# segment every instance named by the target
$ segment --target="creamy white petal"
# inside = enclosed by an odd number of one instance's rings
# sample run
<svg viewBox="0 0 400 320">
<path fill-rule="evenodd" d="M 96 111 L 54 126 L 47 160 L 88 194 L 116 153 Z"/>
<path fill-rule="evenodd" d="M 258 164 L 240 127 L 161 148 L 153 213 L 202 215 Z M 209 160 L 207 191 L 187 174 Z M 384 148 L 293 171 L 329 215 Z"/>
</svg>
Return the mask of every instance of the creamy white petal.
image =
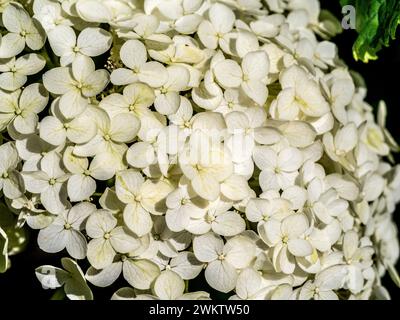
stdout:
<svg viewBox="0 0 400 320">
<path fill-rule="evenodd" d="M 86 28 L 82 30 L 78 37 L 77 44 L 78 47 L 83 54 L 93 57 L 98 56 L 108 51 L 112 43 L 112 39 L 111 34 L 103 29 L 99 28 Z"/>
<path fill-rule="evenodd" d="M 123 273 L 124 277 L 129 284 L 137 289 L 142 290 L 149 289 L 151 285 L 160 273 L 159 267 L 153 262 L 148 260 L 142 259 L 138 260 L 128 259 L 123 263 Z"/>
</svg>

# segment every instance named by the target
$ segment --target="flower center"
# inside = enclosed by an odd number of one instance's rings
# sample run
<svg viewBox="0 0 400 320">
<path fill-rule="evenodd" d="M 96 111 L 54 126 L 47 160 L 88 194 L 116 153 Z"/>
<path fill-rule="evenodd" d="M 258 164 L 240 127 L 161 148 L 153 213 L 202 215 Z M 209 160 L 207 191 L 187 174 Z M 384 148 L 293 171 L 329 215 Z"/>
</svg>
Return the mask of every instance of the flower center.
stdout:
<svg viewBox="0 0 400 320">
<path fill-rule="evenodd" d="M 9 176 L 8 172 L 4 172 L 2 175 L 3 180 L 4 179 L 7 179 Z"/>
<path fill-rule="evenodd" d="M 289 239 L 288 236 L 284 236 L 283 238 L 282 236 L 282 242 L 283 244 L 287 244 Z"/>
<path fill-rule="evenodd" d="M 64 225 L 64 229 L 67 230 L 71 229 L 71 226 L 67 221 Z"/>
<path fill-rule="evenodd" d="M 104 237 L 105 241 L 106 240 L 110 239 L 111 236 L 109 232 L 108 232 L 106 233 L 105 233 L 103 237 Z"/>
<path fill-rule="evenodd" d="M 220 254 L 219 256 L 218 254 L 218 260 L 222 261 L 222 260 L 226 259 L 225 258 L 224 254 Z"/>
<path fill-rule="evenodd" d="M 204 170 L 204 167 L 199 164 L 196 164 L 195 167 L 196 170 L 200 172 L 200 171 Z"/>
<path fill-rule="evenodd" d="M 50 186 L 51 185 L 55 185 L 56 183 L 56 179 L 55 178 L 51 178 L 49 181 Z"/>
<path fill-rule="evenodd" d="M 206 220 L 208 223 L 212 223 L 216 219 L 214 215 L 210 213 L 207 213 Z"/>
<path fill-rule="evenodd" d="M 111 139 L 110 135 L 106 134 L 105 136 L 104 134 L 104 140 L 108 141 L 112 140 Z"/>
</svg>

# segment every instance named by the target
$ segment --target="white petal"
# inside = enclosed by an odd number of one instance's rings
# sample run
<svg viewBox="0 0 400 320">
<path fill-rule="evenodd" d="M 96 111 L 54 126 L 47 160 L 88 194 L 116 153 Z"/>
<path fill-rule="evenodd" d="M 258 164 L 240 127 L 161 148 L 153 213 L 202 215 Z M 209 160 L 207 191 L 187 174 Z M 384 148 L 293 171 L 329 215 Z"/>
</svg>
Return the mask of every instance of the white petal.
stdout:
<svg viewBox="0 0 400 320">
<path fill-rule="evenodd" d="M 122 268 L 122 262 L 116 262 L 101 270 L 96 270 L 95 268 L 91 267 L 87 270 L 85 277 L 89 282 L 99 287 L 105 287 L 109 286 L 116 281 L 120 274 L 121 274 Z"/>
<path fill-rule="evenodd" d="M 60 189 L 62 189 L 62 185 L 59 183 L 55 184 L 55 185 L 47 187 L 45 191 L 42 192 L 40 198 L 43 205 L 49 212 L 54 214 L 58 214 L 64 210 L 66 210 L 65 209 L 67 205 L 65 191 Z"/>
<path fill-rule="evenodd" d="M 72 75 L 70 69 L 66 67 L 57 67 L 59 68 L 54 68 L 46 72 L 43 76 L 43 83 L 47 90 L 55 94 L 60 94 L 58 95 L 64 94 L 73 89 L 72 85 L 73 81 Z"/>
<path fill-rule="evenodd" d="M 132 166 L 136 168 L 145 168 L 147 167 L 154 162 L 155 158 L 155 154 L 154 147 L 150 144 L 146 142 L 137 142 L 132 145 L 128 150 L 126 156 L 127 162 Z"/>
<path fill-rule="evenodd" d="M 162 87 L 168 79 L 168 74 L 166 69 L 161 63 L 154 61 L 150 61 L 141 67 L 140 72 L 138 76 L 140 81 L 147 84 L 152 87 L 155 88 Z"/>
<path fill-rule="evenodd" d="M 307 217 L 303 214 L 295 214 L 289 216 L 283 220 L 281 229 L 283 234 L 289 236 L 289 238 L 294 238 L 298 237 L 304 233 L 308 228 L 309 227 L 309 223 Z"/>
<path fill-rule="evenodd" d="M 170 264 L 173 271 L 180 275 L 182 279 L 187 280 L 196 278 L 203 268 L 203 263 L 197 260 L 195 256 L 192 252 L 180 252 L 178 256 L 171 259 Z"/>
<path fill-rule="evenodd" d="M 132 72 L 133 71 L 125 68 L 118 68 L 113 71 L 110 78 L 112 83 L 115 85 L 125 85 L 133 83 L 137 81 L 138 81 L 138 76 Z"/>
<path fill-rule="evenodd" d="M 254 51 L 249 53 L 243 58 L 242 65 L 243 73 L 250 79 L 258 80 L 262 80 L 267 77 L 269 70 L 269 60 L 268 56 L 265 51 Z"/>
<path fill-rule="evenodd" d="M 82 96 L 80 90 L 74 89 L 62 95 L 59 101 L 59 108 L 62 115 L 67 119 L 72 119 L 82 114 L 87 108 L 89 104 L 88 99 Z"/>
<path fill-rule="evenodd" d="M 147 53 L 146 48 L 143 43 L 137 40 L 129 40 L 122 45 L 120 52 L 120 56 L 123 63 L 130 69 L 139 71 L 141 67 L 146 63 L 147 57 Z"/>
<path fill-rule="evenodd" d="M 14 33 L 9 33 L 2 37 L 0 44 L 0 58 L 9 58 L 14 57 L 23 51 L 25 46 L 25 39 L 18 34 Z"/>
<path fill-rule="evenodd" d="M 159 267 L 153 262 L 148 260 L 143 259 L 139 260 L 128 259 L 124 262 L 123 267 L 123 273 L 124 277 L 129 284 L 135 288 L 140 290 L 144 290 L 149 289 L 151 285 L 160 273 Z"/>
<path fill-rule="evenodd" d="M 222 4 L 218 3 L 216 3 L 210 8 L 209 13 L 209 17 L 212 24 L 215 28 L 217 32 L 224 34 L 232 30 L 235 19 L 235 15 L 232 10 L 228 7 Z"/>
<path fill-rule="evenodd" d="M 295 256 L 304 257 L 309 255 L 312 254 L 313 249 L 309 242 L 305 240 L 301 239 L 297 239 L 293 240 L 289 240 L 288 245 L 288 250 Z"/>
<path fill-rule="evenodd" d="M 98 210 L 89 216 L 86 225 L 86 231 L 89 237 L 94 238 L 103 238 L 104 234 L 111 231 L 116 225 L 117 221 L 115 217 L 109 212 L 105 210 Z"/>
<path fill-rule="evenodd" d="M 66 131 L 63 125 L 57 118 L 52 116 L 47 116 L 49 117 L 46 117 L 41 121 L 40 126 L 39 133 L 40 131 L 40 137 L 45 141 L 53 145 L 58 146 L 64 143 L 66 139 Z"/>
<path fill-rule="evenodd" d="M 128 234 L 127 230 L 122 227 L 117 227 L 111 231 L 111 236 L 110 240 L 111 244 L 116 251 L 120 253 L 126 253 L 131 252 L 139 248 L 141 244 L 140 240 L 134 237 L 133 236 L 132 234 Z"/>
<path fill-rule="evenodd" d="M 298 149 L 289 147 L 284 149 L 279 153 L 278 158 L 278 164 L 279 168 L 287 172 L 291 172 L 299 169 L 303 161 L 301 153 Z"/>
<path fill-rule="evenodd" d="M 196 258 L 203 262 L 210 262 L 217 259 L 222 252 L 224 244 L 221 238 L 213 233 L 207 233 L 207 234 L 200 236 L 194 238 L 193 243 L 193 250 Z"/>
<path fill-rule="evenodd" d="M 39 247 L 44 251 L 50 253 L 55 253 L 63 250 L 66 246 L 68 240 L 68 231 L 65 230 L 63 225 L 59 224 L 52 224 L 46 228 L 41 230 L 38 235 L 38 239 L 37 239 Z"/>
<path fill-rule="evenodd" d="M 129 203 L 135 202 L 135 195 L 138 194 L 141 186 L 145 181 L 142 175 L 138 172 L 134 170 L 127 170 L 119 173 L 116 177 L 115 187 L 118 198 L 123 202 L 128 204 Z"/>
<path fill-rule="evenodd" d="M 133 141 L 137 134 L 140 128 L 140 122 L 138 118 L 134 115 L 130 113 L 126 113 L 122 114 L 119 114 L 113 117 L 111 121 L 111 126 L 109 134 L 113 141 L 118 142 L 129 142 Z"/>
<path fill-rule="evenodd" d="M 150 232 L 153 224 L 150 214 L 140 205 L 129 204 L 125 207 L 123 215 L 124 221 L 128 228 L 138 236 L 142 236 Z"/>
<path fill-rule="evenodd" d="M 0 75 L 0 88 L 1 88 L 8 91 L 12 91 L 16 90 L 20 88 L 26 83 L 27 79 L 28 78 L 24 75 L 19 73 L 6 72 L 1 74 Z"/>
<path fill-rule="evenodd" d="M 201 173 L 196 176 L 192 181 L 192 186 L 194 190 L 198 195 L 207 200 L 212 201 L 217 199 L 220 193 L 220 186 L 218 182 L 215 178 L 215 177 L 210 174 L 206 173 Z"/>
<path fill-rule="evenodd" d="M 217 260 L 218 261 L 212 261 L 207 267 L 205 271 L 205 277 L 208 284 L 213 288 L 224 293 L 227 293 L 235 288 L 238 275 L 235 269 L 230 264 L 225 261 L 221 261 Z"/>
<path fill-rule="evenodd" d="M 82 115 L 76 118 L 70 122 L 67 131 L 67 136 L 70 141 L 78 144 L 82 144 L 87 142 L 94 138 L 97 132 L 97 127 L 95 121 L 84 113 Z"/>
<path fill-rule="evenodd" d="M 268 96 L 268 92 L 267 88 L 265 84 L 258 80 L 247 80 L 249 81 L 244 81 L 242 84 L 242 88 L 245 94 L 259 105 L 263 106 L 266 101 Z"/>
<path fill-rule="evenodd" d="M 17 116 L 14 120 L 14 121 L 13 125 L 16 131 L 22 134 L 31 134 L 35 133 L 38 122 L 38 118 L 37 114 L 31 113 L 24 116 Z"/>
<path fill-rule="evenodd" d="M 231 265 L 238 269 L 242 269 L 247 267 L 251 262 L 254 258 L 256 253 L 256 248 L 254 243 L 248 237 L 241 235 L 232 238 L 227 241 L 224 248 L 224 253 L 226 261 Z"/>
<path fill-rule="evenodd" d="M 81 174 L 75 174 L 70 177 L 68 181 L 67 188 L 69 197 L 71 202 L 76 202 L 84 200 L 89 199 L 91 195 L 95 192 L 96 188 L 96 182 L 92 177 Z"/>
<path fill-rule="evenodd" d="M 111 242 L 99 237 L 98 239 L 94 239 L 89 242 L 88 247 L 87 254 L 87 258 L 92 266 L 98 269 L 102 269 L 112 264 L 113 259 L 115 255 L 115 252 L 110 243 Z"/>
<path fill-rule="evenodd" d="M 356 232 L 354 231 L 349 231 L 345 233 L 343 240 L 343 251 L 345 258 L 349 260 L 352 258 L 356 251 L 358 247 L 359 238 Z"/>
<path fill-rule="evenodd" d="M 154 105 L 156 109 L 160 114 L 165 115 L 170 115 L 176 113 L 179 107 L 181 98 L 177 92 L 168 92 L 165 94 L 161 94 L 157 96 L 154 102 Z"/>
<path fill-rule="evenodd" d="M 41 55 L 37 54 L 27 54 L 21 57 L 20 57 L 16 60 L 15 67 L 18 73 L 20 73 L 24 75 L 33 75 L 37 73 L 42 70 L 45 66 L 46 65 L 46 61 Z"/>
<path fill-rule="evenodd" d="M 80 1 L 76 3 L 76 10 L 80 17 L 86 21 L 90 22 L 101 23 L 109 23 L 112 18 L 112 11 L 103 3 L 96 0 L 86 0 L 84 1 Z"/>
<path fill-rule="evenodd" d="M 200 40 L 206 48 L 212 49 L 216 49 L 218 45 L 218 38 L 216 35 L 216 31 L 212 23 L 208 21 L 202 21 L 199 26 L 197 33 L 199 37 Z"/>
<path fill-rule="evenodd" d="M 216 233 L 223 236 L 233 236 L 241 233 L 246 229 L 246 225 L 244 220 L 240 216 L 240 215 L 232 211 L 230 211 L 225 213 L 218 216 L 216 220 L 212 224 L 212 230 Z"/>
<path fill-rule="evenodd" d="M 167 269 L 166 271 L 162 272 L 155 282 L 153 291 L 162 299 L 167 300 L 173 300 L 177 298 L 182 295 L 185 289 L 185 284 L 181 277 L 176 273 Z"/>
<path fill-rule="evenodd" d="M 84 78 L 84 85 L 82 89 L 82 94 L 86 97 L 91 97 L 95 96 L 105 89 L 109 82 L 109 72 L 103 69 L 102 69 L 94 71 L 91 74 Z"/>
<path fill-rule="evenodd" d="M 87 246 L 87 242 L 85 236 L 84 236 L 79 232 L 75 230 L 70 230 L 67 232 L 67 236 L 66 249 L 70 256 L 76 259 L 84 259 L 86 256 Z"/>
<path fill-rule="evenodd" d="M 239 65 L 234 60 L 227 59 L 218 63 L 214 68 L 214 73 L 217 80 L 224 88 L 234 88 L 239 87 L 242 82 L 243 73 Z"/>
<path fill-rule="evenodd" d="M 51 47 L 53 51 L 56 55 L 60 57 L 67 54 L 71 53 L 73 49 L 76 44 L 76 36 L 74 30 L 69 26 L 63 25 L 59 25 L 54 28 L 48 32 L 48 39 Z"/>
</svg>

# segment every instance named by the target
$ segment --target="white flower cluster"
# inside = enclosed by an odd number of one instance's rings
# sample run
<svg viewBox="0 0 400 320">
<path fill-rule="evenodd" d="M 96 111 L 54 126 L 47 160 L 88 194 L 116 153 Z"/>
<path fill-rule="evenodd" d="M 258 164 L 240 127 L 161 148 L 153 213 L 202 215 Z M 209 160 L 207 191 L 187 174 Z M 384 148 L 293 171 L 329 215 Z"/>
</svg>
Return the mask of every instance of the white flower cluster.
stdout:
<svg viewBox="0 0 400 320">
<path fill-rule="evenodd" d="M 391 217 L 400 198 L 400 166 L 390 165 L 390 152 L 399 149 L 385 128 L 386 106 L 381 102 L 376 122 L 372 108 L 364 101 L 366 90 L 360 81 L 337 56 L 337 47 L 326 39 L 337 31 L 335 21 L 326 14 L 321 14 L 318 0 L 36 0 L 23 2 L 1 1 L 2 35 L 0 42 L 0 126 L 3 141 L 0 147 L 0 186 L 7 208 L 18 215 L 18 227 L 25 223 L 38 231 L 38 245 L 44 252 L 55 253 L 65 250 L 74 259 L 87 259 L 91 266 L 83 273 L 75 260 L 62 258 L 63 269 L 45 265 L 37 269 L 37 277 L 45 288 L 63 287 L 70 299 L 92 299 L 92 294 L 87 284 L 106 288 L 122 276 L 128 284 L 113 295 L 113 299 L 210 299 L 208 292 L 187 292 L 191 281 L 203 271 L 208 285 L 234 299 L 358 299 L 389 297 L 380 280 L 387 269 L 396 277 L 394 266 L 399 255 L 397 229 Z"/>
</svg>

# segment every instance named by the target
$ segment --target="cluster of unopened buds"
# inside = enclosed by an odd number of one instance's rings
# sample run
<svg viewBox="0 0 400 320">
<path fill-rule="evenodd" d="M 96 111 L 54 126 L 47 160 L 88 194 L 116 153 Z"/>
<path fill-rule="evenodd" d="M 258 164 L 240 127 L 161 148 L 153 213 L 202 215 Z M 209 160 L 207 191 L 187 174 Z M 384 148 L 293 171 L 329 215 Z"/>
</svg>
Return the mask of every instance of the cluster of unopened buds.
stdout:
<svg viewBox="0 0 400 320">
<path fill-rule="evenodd" d="M 62 268 L 48 265 L 36 268 L 36 276 L 45 288 L 63 287 L 69 299 L 93 299 L 90 287 L 108 287 L 122 276 L 127 284 L 113 294 L 112 299 L 210 299 L 209 288 L 225 293 L 228 299 L 354 299 L 389 298 L 380 281 L 387 270 L 398 280 L 394 266 L 399 255 L 397 228 L 392 219 L 396 204 L 400 199 L 400 167 L 393 164 L 391 153 L 399 148 L 385 127 L 386 108 L 383 102 L 379 105 L 376 120 L 371 106 L 364 101 L 366 90 L 361 79 L 338 58 L 335 44 L 327 40 L 341 28 L 330 15 L 321 11 L 318 0 L 58 0 L 4 1 L 0 2 L 1 21 L 0 58 L 0 187 L 2 194 L 1 217 L 9 223 L 1 229 L 1 267 L 7 269 L 8 255 L 20 251 L 22 232 L 27 227 L 38 230 L 37 243 L 41 250 L 50 253 L 63 252 Z M 204 291 L 189 292 L 191 281 L 204 273 Z M 80 259 L 87 259 L 91 266 L 82 272 Z"/>
</svg>

